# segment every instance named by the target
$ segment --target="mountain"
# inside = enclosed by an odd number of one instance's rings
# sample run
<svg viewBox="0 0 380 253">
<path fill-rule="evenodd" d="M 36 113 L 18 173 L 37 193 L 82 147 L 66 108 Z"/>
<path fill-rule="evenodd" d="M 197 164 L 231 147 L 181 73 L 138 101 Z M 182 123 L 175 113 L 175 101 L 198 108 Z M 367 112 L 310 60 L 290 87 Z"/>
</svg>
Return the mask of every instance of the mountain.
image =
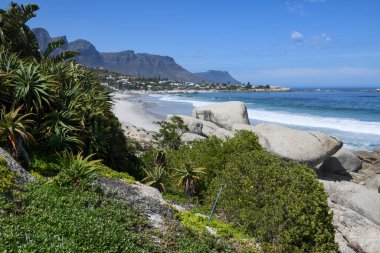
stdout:
<svg viewBox="0 0 380 253">
<path fill-rule="evenodd" d="M 80 39 L 69 43 L 69 50 L 79 52 L 80 55 L 76 57 L 76 61 L 80 64 L 90 67 L 104 67 L 104 62 L 102 56 L 97 50 L 94 45 L 90 43 L 91 42 L 84 40 Z"/>
<path fill-rule="evenodd" d="M 103 58 L 105 68 L 114 71 L 128 74 L 133 76 L 150 77 L 159 77 L 163 79 L 166 78 L 171 80 L 200 82 L 200 78 L 193 74 L 188 71 L 176 63 L 174 59 L 170 57 L 166 56 L 162 56 L 143 53 L 135 53 L 131 50 L 115 53 L 103 53 L 101 54 Z"/>
<path fill-rule="evenodd" d="M 42 52 L 44 52 L 48 46 L 49 43 L 56 40 L 63 40 L 67 43 L 61 47 L 60 50 L 60 51 L 64 51 L 69 49 L 69 44 L 67 39 L 66 36 L 61 36 L 53 38 L 50 35 L 47 30 L 46 30 L 42 28 L 34 28 L 36 29 L 32 29 L 32 30 L 36 37 L 39 44 L 39 46 Z"/>
<path fill-rule="evenodd" d="M 120 52 L 104 53 L 99 52 L 92 43 L 86 40 L 81 39 L 71 42 L 56 50 L 56 53 L 66 50 L 76 51 L 81 54 L 75 60 L 80 64 L 90 67 L 103 67 L 108 70 L 138 77 L 159 77 L 163 79 L 194 82 L 216 83 L 226 83 L 237 84 L 240 82 L 237 81 L 226 72 L 213 70 L 203 73 L 192 73 L 187 70 L 175 62 L 173 58 L 168 56 L 164 56 L 142 53 L 136 53 L 132 50 L 128 50 Z M 52 38 L 46 30 L 42 28 L 35 28 L 33 31 L 43 52 L 47 47 L 50 42 L 59 39 L 63 39 L 67 42 L 66 36 Z"/>
<path fill-rule="evenodd" d="M 227 71 L 210 70 L 206 71 L 208 72 L 194 73 L 194 75 L 198 76 L 201 80 L 202 81 L 206 82 L 223 83 L 239 84 L 240 82 L 233 78 Z"/>
</svg>

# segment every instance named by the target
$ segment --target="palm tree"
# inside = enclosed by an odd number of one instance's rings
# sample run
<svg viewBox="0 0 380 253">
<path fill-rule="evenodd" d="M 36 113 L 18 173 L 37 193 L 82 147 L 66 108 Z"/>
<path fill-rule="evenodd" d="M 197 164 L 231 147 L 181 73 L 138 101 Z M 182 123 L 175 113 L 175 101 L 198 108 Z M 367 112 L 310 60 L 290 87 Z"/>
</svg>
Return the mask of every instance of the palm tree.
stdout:
<svg viewBox="0 0 380 253">
<path fill-rule="evenodd" d="M 164 184 L 165 180 L 165 176 L 166 174 L 164 168 L 160 166 L 157 166 L 150 170 L 144 169 L 143 169 L 146 175 L 146 176 L 142 181 L 143 183 L 144 181 L 146 185 L 152 186 L 156 188 L 161 192 L 165 192 L 165 188 Z"/>
<path fill-rule="evenodd" d="M 29 113 L 34 111 L 38 113 L 40 111 L 44 109 L 44 105 L 50 106 L 50 102 L 53 98 L 52 96 L 52 92 L 57 85 L 56 81 L 53 81 L 52 76 L 43 75 L 40 70 L 39 66 L 34 63 L 21 63 L 19 67 L 15 72 L 15 76 L 13 82 L 15 89 L 15 99 L 16 103 L 25 104 L 25 110 Z"/>
<path fill-rule="evenodd" d="M 34 142 L 34 138 L 32 134 L 27 130 L 35 121 L 27 118 L 33 114 L 25 114 L 19 117 L 19 113 L 22 108 L 23 107 L 19 107 L 15 109 L 13 108 L 7 113 L 4 106 L 0 112 L 0 142 L 4 142 L 9 144 L 14 150 L 16 154 L 20 150 L 24 150 L 22 145 L 22 141 L 27 142 Z"/>
<path fill-rule="evenodd" d="M 175 176 L 178 177 L 177 182 L 177 187 L 183 187 L 185 192 L 186 193 L 188 197 L 190 197 L 194 196 L 195 192 L 195 181 L 202 180 L 201 176 L 205 174 L 205 168 L 203 168 L 197 167 L 199 168 L 193 167 L 190 163 L 186 163 L 183 165 L 178 169 L 175 169 Z"/>
</svg>

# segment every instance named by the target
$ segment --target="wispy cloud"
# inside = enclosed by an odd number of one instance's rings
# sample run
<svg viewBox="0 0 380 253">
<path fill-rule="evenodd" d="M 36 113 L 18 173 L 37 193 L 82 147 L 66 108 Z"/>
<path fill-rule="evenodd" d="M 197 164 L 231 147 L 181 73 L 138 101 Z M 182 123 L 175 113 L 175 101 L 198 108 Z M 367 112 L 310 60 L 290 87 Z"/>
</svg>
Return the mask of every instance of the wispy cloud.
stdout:
<svg viewBox="0 0 380 253">
<path fill-rule="evenodd" d="M 313 44 L 319 45 L 320 44 L 324 44 L 331 43 L 332 41 L 331 37 L 325 33 L 320 33 L 322 34 L 319 34 L 312 36 L 312 40 L 311 40 Z"/>
<path fill-rule="evenodd" d="M 327 2 L 327 0 L 293 0 L 291 1 L 286 1 L 284 5 L 287 10 L 292 13 L 296 13 L 302 15 L 306 14 L 305 13 L 305 7 L 308 5 Z"/>
<path fill-rule="evenodd" d="M 303 40 L 303 36 L 302 33 L 301 33 L 297 31 L 293 31 L 290 35 L 290 39 L 291 37 L 292 41 L 297 42 L 299 42 Z"/>
</svg>

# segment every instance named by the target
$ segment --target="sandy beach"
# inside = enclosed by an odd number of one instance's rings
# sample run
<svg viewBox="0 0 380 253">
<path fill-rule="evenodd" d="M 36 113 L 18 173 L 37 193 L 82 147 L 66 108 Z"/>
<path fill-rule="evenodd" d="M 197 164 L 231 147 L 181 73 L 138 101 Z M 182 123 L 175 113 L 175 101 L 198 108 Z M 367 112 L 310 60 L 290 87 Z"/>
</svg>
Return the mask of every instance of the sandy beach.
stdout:
<svg viewBox="0 0 380 253">
<path fill-rule="evenodd" d="M 159 131 L 159 126 L 153 122 L 159 121 L 159 119 L 148 113 L 145 108 L 147 106 L 142 102 L 132 100 L 139 96 L 138 94 L 130 94 L 114 93 L 113 96 L 115 103 L 113 111 L 122 123 L 128 123 L 135 126 L 139 128 L 143 128 L 148 131 Z"/>
</svg>

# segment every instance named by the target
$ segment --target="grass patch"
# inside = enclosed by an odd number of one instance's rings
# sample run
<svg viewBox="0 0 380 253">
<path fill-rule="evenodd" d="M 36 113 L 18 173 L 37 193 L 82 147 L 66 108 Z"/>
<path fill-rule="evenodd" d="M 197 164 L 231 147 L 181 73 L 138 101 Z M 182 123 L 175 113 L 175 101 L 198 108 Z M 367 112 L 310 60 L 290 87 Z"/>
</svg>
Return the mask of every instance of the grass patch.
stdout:
<svg viewBox="0 0 380 253">
<path fill-rule="evenodd" d="M 135 179 L 132 176 L 125 172 L 119 172 L 111 169 L 111 168 L 104 166 L 101 167 L 101 168 L 96 171 L 96 174 L 99 176 L 114 179 L 121 180 L 125 182 L 126 183 L 131 184 L 135 183 Z"/>
</svg>

